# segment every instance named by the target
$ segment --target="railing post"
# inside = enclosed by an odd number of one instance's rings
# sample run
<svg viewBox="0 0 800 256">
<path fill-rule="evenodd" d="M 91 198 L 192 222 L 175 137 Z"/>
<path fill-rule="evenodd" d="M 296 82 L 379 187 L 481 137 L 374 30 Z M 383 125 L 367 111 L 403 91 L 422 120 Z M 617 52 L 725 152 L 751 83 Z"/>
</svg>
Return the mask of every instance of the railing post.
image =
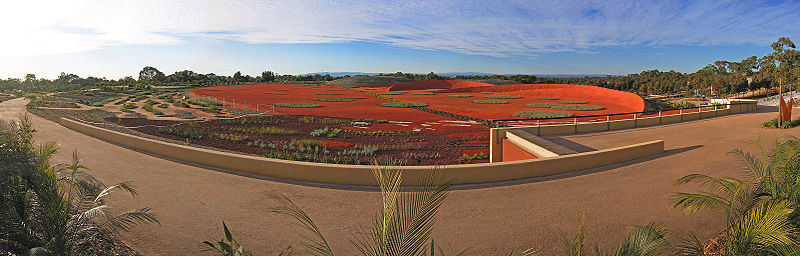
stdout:
<svg viewBox="0 0 800 256">
<path fill-rule="evenodd" d="M 574 128 L 574 133 L 576 134 L 578 133 L 577 124 L 577 118 L 576 116 L 573 120 Z"/>
<path fill-rule="evenodd" d="M 662 110 L 659 110 L 658 114 L 659 120 L 659 124 L 663 124 L 662 117 Z"/>
<path fill-rule="evenodd" d="M 683 122 L 683 110 L 682 112 L 683 109 L 682 108 L 678 110 L 680 111 L 679 113 L 680 119 L 681 117 L 681 122 Z"/>
<path fill-rule="evenodd" d="M 607 115 L 607 121 L 606 119 L 607 127 L 607 131 L 610 131 L 610 115 Z"/>
</svg>

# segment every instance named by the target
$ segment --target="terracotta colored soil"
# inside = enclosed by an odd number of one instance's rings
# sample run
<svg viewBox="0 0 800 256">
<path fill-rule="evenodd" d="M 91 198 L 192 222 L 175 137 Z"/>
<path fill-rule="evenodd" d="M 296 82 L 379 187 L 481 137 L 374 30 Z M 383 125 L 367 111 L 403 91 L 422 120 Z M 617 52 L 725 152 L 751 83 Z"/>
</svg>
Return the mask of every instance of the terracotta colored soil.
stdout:
<svg viewBox="0 0 800 256">
<path fill-rule="evenodd" d="M 214 90 L 197 89 L 190 93 L 197 96 L 209 96 L 217 98 L 236 108 L 243 108 L 268 112 L 274 103 L 308 103 L 321 105 L 323 107 L 309 108 L 298 108 L 276 107 L 276 114 L 283 115 L 308 115 L 332 117 L 366 119 L 395 121 L 402 123 L 380 124 L 375 124 L 369 129 L 378 130 L 405 131 L 413 131 L 417 128 L 421 131 L 438 131 L 465 128 L 460 126 L 450 126 L 438 125 L 422 126 L 426 123 L 437 123 L 441 121 L 455 121 L 454 119 L 448 118 L 409 108 L 392 108 L 378 106 L 387 101 L 342 87 L 274 84 L 221 86 L 213 87 Z M 364 99 L 356 99 L 351 102 L 328 102 L 314 101 L 315 98 L 340 98 L 343 97 L 364 97 Z M 325 93 L 336 93 L 340 95 L 318 95 Z M 467 128 L 475 128 L 482 127 L 481 125 L 472 125 Z M 270 92 L 283 94 L 266 94 Z M 245 88 L 249 90 L 236 90 Z"/>
<path fill-rule="evenodd" d="M 349 142 L 333 140 L 325 140 L 324 144 L 326 148 L 327 147 L 346 147 L 351 146 L 354 144 L 350 142 Z"/>
<path fill-rule="evenodd" d="M 549 111 L 568 112 L 577 116 L 614 114 L 643 111 L 645 107 L 645 101 L 636 94 L 598 87 L 583 85 L 553 84 L 528 84 L 494 85 L 471 81 L 430 80 L 410 82 L 383 84 L 357 88 L 366 92 L 376 94 L 391 92 L 406 92 L 399 95 L 381 95 L 401 101 L 427 103 L 431 109 L 482 119 L 515 119 L 514 113 L 530 111 Z M 218 97 L 228 105 L 235 103 L 235 107 L 266 112 L 274 103 L 310 103 L 322 105 L 316 108 L 297 108 L 275 107 L 276 114 L 329 116 L 347 118 L 380 119 L 397 122 L 389 124 L 376 124 L 372 129 L 388 129 L 396 131 L 434 131 L 476 128 L 479 124 L 460 121 L 409 108 L 391 108 L 378 106 L 386 100 L 342 87 L 271 84 L 260 85 L 220 86 L 211 90 L 199 89 L 192 91 L 192 95 Z M 524 106 L 531 103 L 556 103 L 564 100 L 580 100 L 606 109 L 595 111 L 570 111 L 541 108 L 534 109 Z M 538 124 L 552 124 L 577 122 L 602 121 L 605 117 L 568 119 L 546 120 Z M 486 96 L 514 96 L 521 98 L 513 99 L 503 99 L 509 104 L 475 104 L 475 100 L 492 100 Z M 312 100 L 316 98 L 337 98 L 340 97 L 367 97 L 349 102 L 322 102 Z M 559 100 L 537 100 L 541 97 L 555 97 Z M 472 97 L 448 97 L 453 94 L 469 95 Z M 623 116 L 614 116 L 612 120 L 632 118 Z M 531 122 L 509 124 L 524 125 L 531 125 Z M 424 91 L 427 95 L 414 95 Z M 497 92 L 490 95 L 481 92 Z M 339 95 L 319 95 L 334 93 Z"/>
<path fill-rule="evenodd" d="M 503 162 L 512 161 L 532 159 L 535 159 L 536 157 L 527 152 L 515 145 L 504 139 L 503 142 L 502 154 L 503 154 Z"/>
</svg>

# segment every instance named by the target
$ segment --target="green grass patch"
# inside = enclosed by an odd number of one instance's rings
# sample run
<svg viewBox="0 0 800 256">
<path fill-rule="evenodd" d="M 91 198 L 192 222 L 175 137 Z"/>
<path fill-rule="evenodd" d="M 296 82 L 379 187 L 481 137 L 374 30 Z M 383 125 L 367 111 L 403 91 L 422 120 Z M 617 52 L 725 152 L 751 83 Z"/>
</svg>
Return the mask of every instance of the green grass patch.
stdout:
<svg viewBox="0 0 800 256">
<path fill-rule="evenodd" d="M 321 107 L 321 105 L 310 103 L 276 103 L 273 105 L 281 107 L 294 108 L 310 108 Z"/>
<path fill-rule="evenodd" d="M 424 107 L 428 106 L 428 104 L 416 102 L 389 102 L 385 103 L 382 103 L 378 105 L 385 107 L 404 108 Z"/>
<path fill-rule="evenodd" d="M 538 111 L 536 112 L 518 112 L 514 113 L 515 118 L 516 117 L 529 118 L 553 118 L 572 117 L 573 115 L 574 114 L 563 112 L 554 112 Z"/>
<path fill-rule="evenodd" d="M 348 96 L 346 97 L 341 97 L 339 98 L 354 99 L 366 99 L 366 97 L 358 96 Z"/>
<path fill-rule="evenodd" d="M 508 101 L 500 100 L 476 100 L 472 102 L 478 104 L 505 104 L 509 103 Z"/>
<path fill-rule="evenodd" d="M 274 92 L 267 92 L 264 94 L 279 95 L 284 95 L 284 93 Z"/>
<path fill-rule="evenodd" d="M 219 91 L 219 89 L 203 89 L 201 90 L 210 91 Z"/>
<path fill-rule="evenodd" d="M 552 97 L 537 97 L 534 99 L 541 100 L 558 100 L 558 98 Z"/>
<path fill-rule="evenodd" d="M 420 92 L 416 93 L 412 93 L 409 95 L 435 95 L 435 93 L 431 92 Z"/>
<path fill-rule="evenodd" d="M 592 105 L 563 105 L 551 103 L 532 103 L 526 105 L 526 107 L 537 108 L 548 108 L 561 110 L 580 111 L 593 111 L 600 110 L 604 109 L 604 107 Z"/>
<path fill-rule="evenodd" d="M 574 100 L 562 100 L 564 101 L 559 101 L 559 103 L 566 104 L 584 104 L 588 103 L 588 101 Z"/>
<path fill-rule="evenodd" d="M 390 91 L 388 92 L 378 93 L 378 95 L 401 95 L 405 93 L 404 91 Z"/>
<path fill-rule="evenodd" d="M 348 98 L 315 98 L 314 101 L 327 102 L 350 102 L 354 101 L 354 99 Z"/>
<path fill-rule="evenodd" d="M 444 90 L 446 89 L 426 89 L 421 91 L 425 92 L 435 92 Z"/>
<path fill-rule="evenodd" d="M 342 129 L 325 127 L 325 128 L 313 130 L 310 134 L 311 136 L 318 137 L 326 137 L 331 138 L 336 137 L 343 131 Z"/>
<path fill-rule="evenodd" d="M 480 92 L 483 94 L 495 94 L 498 92 Z"/>
<path fill-rule="evenodd" d="M 491 96 L 486 96 L 486 98 L 497 99 L 517 99 L 522 98 L 518 96 L 502 95 L 489 95 Z"/>
<path fill-rule="evenodd" d="M 470 95 L 448 95 L 448 97 L 459 98 L 468 98 L 473 96 Z"/>
<path fill-rule="evenodd" d="M 161 108 L 168 108 L 168 104 L 159 104 L 158 107 Z"/>
</svg>

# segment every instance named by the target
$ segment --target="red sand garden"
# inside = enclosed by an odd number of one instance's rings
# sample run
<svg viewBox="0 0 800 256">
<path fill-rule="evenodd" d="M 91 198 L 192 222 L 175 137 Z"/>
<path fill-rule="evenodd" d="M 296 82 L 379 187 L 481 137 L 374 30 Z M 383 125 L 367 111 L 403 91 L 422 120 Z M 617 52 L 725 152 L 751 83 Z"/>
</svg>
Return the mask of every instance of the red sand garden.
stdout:
<svg viewBox="0 0 800 256">
<path fill-rule="evenodd" d="M 602 115 L 642 111 L 645 107 L 644 100 L 635 94 L 597 87 L 581 85 L 530 84 L 496 85 L 470 81 L 433 80 L 413 82 L 375 85 L 367 87 L 349 88 L 345 87 L 275 84 L 221 86 L 196 89 L 190 92 L 192 97 L 214 99 L 220 106 L 275 114 L 272 116 L 261 116 L 230 120 L 220 119 L 197 123 L 159 122 L 142 118 L 113 121 L 129 126 L 152 124 L 169 127 L 145 127 L 137 130 L 142 133 L 203 146 L 275 158 L 304 161 L 353 164 L 369 164 L 372 159 L 384 159 L 402 165 L 414 165 L 476 163 L 488 161 L 488 120 L 557 115 L 570 116 Z"/>
</svg>

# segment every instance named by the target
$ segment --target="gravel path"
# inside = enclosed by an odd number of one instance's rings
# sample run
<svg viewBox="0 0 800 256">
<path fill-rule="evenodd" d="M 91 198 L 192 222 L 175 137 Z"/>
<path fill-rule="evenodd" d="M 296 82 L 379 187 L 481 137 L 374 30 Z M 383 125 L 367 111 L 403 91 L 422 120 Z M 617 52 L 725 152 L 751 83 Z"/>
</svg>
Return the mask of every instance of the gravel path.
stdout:
<svg viewBox="0 0 800 256">
<path fill-rule="evenodd" d="M 721 216 L 709 213 L 687 216 L 671 207 L 668 200 L 671 193 L 680 189 L 672 184 L 675 179 L 690 173 L 700 172 L 711 175 L 737 175 L 740 166 L 725 153 L 737 147 L 755 152 L 754 141 L 760 137 L 766 141 L 786 135 L 800 136 L 800 129 L 781 131 L 760 128 L 760 123 L 776 115 L 774 108 L 760 107 L 765 113 L 745 114 L 664 126 L 611 132 L 557 137 L 563 143 L 578 143 L 597 149 L 658 139 L 665 140 L 667 152 L 653 158 L 581 172 L 573 175 L 482 186 L 461 187 L 451 193 L 442 208 L 433 234 L 437 244 L 448 250 L 459 251 L 465 247 L 480 255 L 531 247 L 537 248 L 547 255 L 554 255 L 559 242 L 559 229 L 572 236 L 577 223 L 577 215 L 582 212 L 586 231 L 586 244 L 590 247 L 596 243 L 607 249 L 621 242 L 629 225 L 642 225 L 655 221 L 680 234 L 686 234 L 690 229 L 702 238 L 711 237 L 721 230 L 724 224 Z M 179 163 L 120 147 L 80 134 L 38 117 L 33 117 L 41 141 L 56 140 L 61 147 L 55 162 L 67 162 L 73 150 L 77 149 L 90 172 L 108 184 L 124 181 L 133 181 L 141 196 L 134 200 L 123 197 L 113 197 L 112 204 L 122 208 L 148 206 L 158 215 L 162 225 L 146 225 L 137 227 L 123 237 L 124 241 L 145 255 L 197 255 L 201 249 L 200 242 L 222 238 L 221 221 L 225 220 L 239 241 L 258 254 L 274 254 L 289 245 L 298 248 L 302 231 L 286 218 L 267 213 L 271 202 L 263 195 L 269 191 L 278 191 L 289 196 L 313 218 L 338 255 L 356 255 L 351 242 L 358 225 L 368 225 L 380 206 L 379 194 L 372 190 L 349 190 L 283 183 L 235 175 Z M 24 110 L 24 100 L 18 99 L 0 103 L 0 119 L 13 119 Z"/>
</svg>

